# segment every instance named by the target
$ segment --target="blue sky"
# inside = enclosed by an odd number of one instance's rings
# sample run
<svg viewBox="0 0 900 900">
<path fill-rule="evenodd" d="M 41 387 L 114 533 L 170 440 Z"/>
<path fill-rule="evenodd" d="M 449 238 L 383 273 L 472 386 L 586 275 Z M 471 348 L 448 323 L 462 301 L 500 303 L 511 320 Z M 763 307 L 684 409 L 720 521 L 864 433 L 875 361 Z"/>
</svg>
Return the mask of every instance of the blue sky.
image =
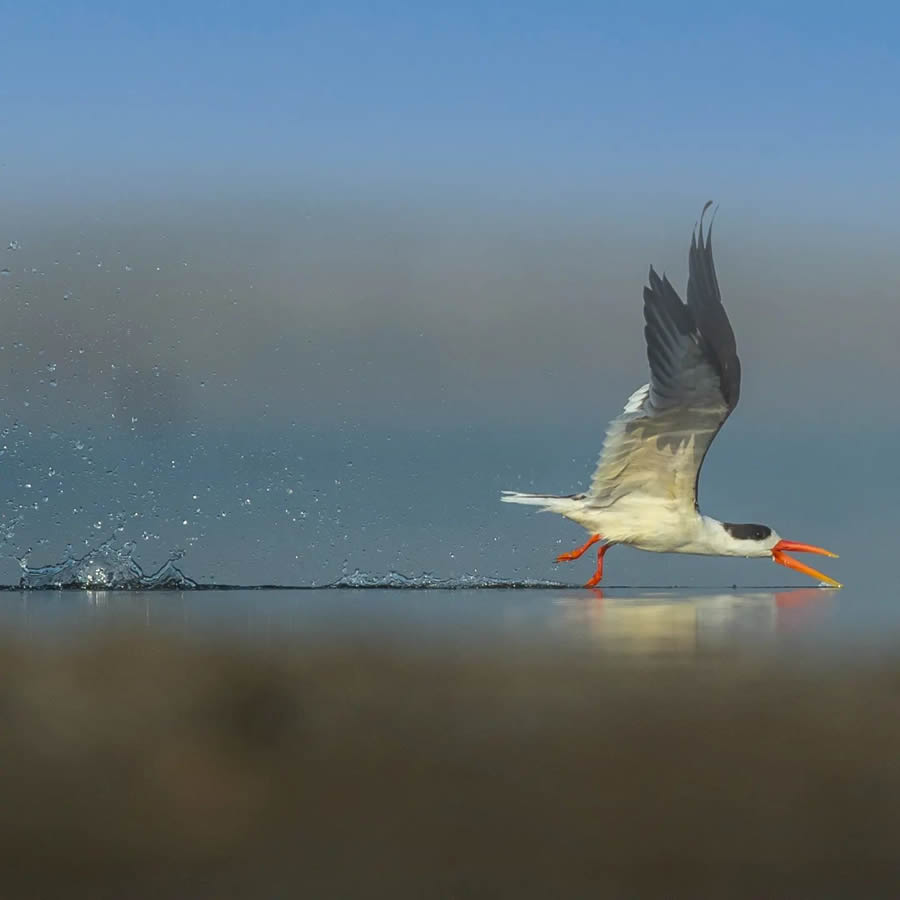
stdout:
<svg viewBox="0 0 900 900">
<path fill-rule="evenodd" d="M 852 217 L 886 216 L 899 197 L 891 169 L 900 149 L 900 117 L 896 116 L 900 62 L 892 44 L 900 14 L 889 9 L 793 4 L 741 9 L 660 4 L 449 4 L 443 8 L 425 4 L 17 4 L 4 11 L 3 100 L 8 133 L 3 152 L 10 176 L 35 188 L 71 185 L 81 178 L 99 186 L 159 177 L 236 181 L 330 177 L 351 185 L 374 180 L 459 188 L 571 193 L 599 189 L 614 198 L 746 193 L 800 217 L 835 216 L 836 198 Z M 823 196 L 822 183 L 830 182 L 834 193 Z"/>
</svg>

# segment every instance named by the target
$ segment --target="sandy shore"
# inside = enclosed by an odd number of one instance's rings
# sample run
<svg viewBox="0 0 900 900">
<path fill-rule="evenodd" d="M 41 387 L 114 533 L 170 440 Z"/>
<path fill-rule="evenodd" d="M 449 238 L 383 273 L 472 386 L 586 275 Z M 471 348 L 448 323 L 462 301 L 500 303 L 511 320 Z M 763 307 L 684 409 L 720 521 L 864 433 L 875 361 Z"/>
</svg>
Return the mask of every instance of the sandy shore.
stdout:
<svg viewBox="0 0 900 900">
<path fill-rule="evenodd" d="M 897 896 L 900 885 L 900 664 L 857 669 L 773 668 L 769 661 L 640 667 L 586 655 L 422 653 L 361 647 L 237 649 L 123 634 L 72 647 L 0 647 L 0 779 L 0 897 L 320 898 Z"/>
</svg>

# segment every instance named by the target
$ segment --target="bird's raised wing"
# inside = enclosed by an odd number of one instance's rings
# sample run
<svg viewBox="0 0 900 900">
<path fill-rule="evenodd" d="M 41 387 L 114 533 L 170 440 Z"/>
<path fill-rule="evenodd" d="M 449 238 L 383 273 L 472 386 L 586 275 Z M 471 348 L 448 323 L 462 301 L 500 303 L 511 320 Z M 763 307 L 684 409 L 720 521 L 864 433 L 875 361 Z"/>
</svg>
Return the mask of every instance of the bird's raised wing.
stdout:
<svg viewBox="0 0 900 900">
<path fill-rule="evenodd" d="M 597 506 L 608 506 L 627 494 L 696 506 L 699 472 L 709 446 L 738 401 L 740 389 L 740 367 L 734 335 L 721 300 L 713 261 L 710 228 L 704 239 L 702 215 L 698 235 L 695 231 L 690 247 L 687 304 L 683 303 L 664 275 L 661 279 L 651 266 L 648 285 L 644 290 L 645 334 L 651 381 L 632 395 L 623 411 L 609 426 L 601 455 L 587 495 Z"/>
</svg>

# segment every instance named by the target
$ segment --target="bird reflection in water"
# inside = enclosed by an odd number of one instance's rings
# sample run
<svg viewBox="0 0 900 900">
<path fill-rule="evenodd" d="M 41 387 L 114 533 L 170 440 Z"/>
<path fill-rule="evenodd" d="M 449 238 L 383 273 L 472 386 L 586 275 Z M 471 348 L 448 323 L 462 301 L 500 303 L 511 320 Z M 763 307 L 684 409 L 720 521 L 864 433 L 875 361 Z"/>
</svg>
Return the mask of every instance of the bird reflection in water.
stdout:
<svg viewBox="0 0 900 900">
<path fill-rule="evenodd" d="M 559 599 L 559 626 L 564 630 L 589 635 L 592 643 L 619 654 L 646 657 L 690 656 L 748 651 L 764 651 L 781 635 L 799 633 L 810 628 L 832 609 L 831 592 L 816 587 L 774 591 L 754 590 L 729 592 L 613 591 L 594 590 L 585 596 L 583 592 Z"/>
</svg>

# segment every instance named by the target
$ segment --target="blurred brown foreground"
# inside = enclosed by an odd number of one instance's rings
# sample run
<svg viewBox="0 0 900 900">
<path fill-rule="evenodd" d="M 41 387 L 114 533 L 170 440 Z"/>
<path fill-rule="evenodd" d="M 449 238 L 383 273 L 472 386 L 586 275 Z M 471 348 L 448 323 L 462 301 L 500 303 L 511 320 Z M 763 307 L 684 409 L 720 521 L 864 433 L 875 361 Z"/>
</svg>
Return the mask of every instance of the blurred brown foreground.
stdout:
<svg viewBox="0 0 900 900">
<path fill-rule="evenodd" d="M 900 663 L 852 669 L 773 666 L 772 661 L 639 666 L 592 655 L 538 651 L 472 652 L 346 647 L 228 648 L 159 637 L 119 635 L 72 647 L 6 645 L 0 651 L 0 778 L 0 898 L 227 898 L 900 897 Z"/>
</svg>

